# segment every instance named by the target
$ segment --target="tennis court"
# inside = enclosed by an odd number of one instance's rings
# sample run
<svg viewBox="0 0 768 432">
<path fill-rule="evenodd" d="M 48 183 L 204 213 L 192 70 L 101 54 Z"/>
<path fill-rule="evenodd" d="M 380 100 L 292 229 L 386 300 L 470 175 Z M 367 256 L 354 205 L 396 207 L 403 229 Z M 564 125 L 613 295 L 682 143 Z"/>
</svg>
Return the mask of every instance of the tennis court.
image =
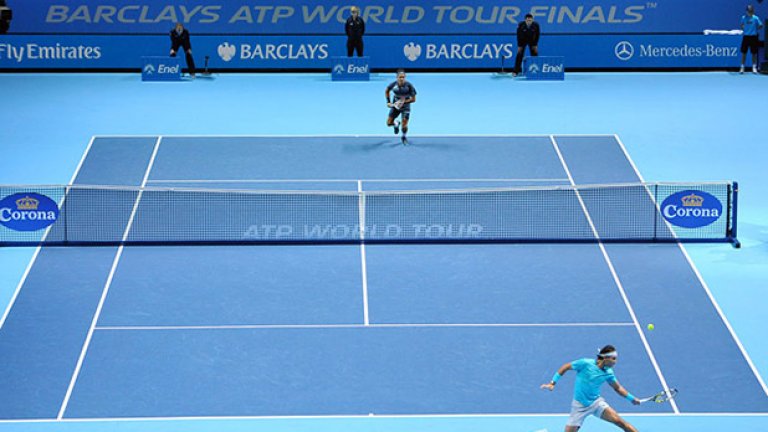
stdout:
<svg viewBox="0 0 768 432">
<path fill-rule="evenodd" d="M 619 347 L 618 379 L 636 395 L 650 395 L 667 386 L 680 388 L 680 395 L 670 404 L 647 404 L 633 409 L 611 391 L 603 391 L 608 401 L 621 411 L 652 414 L 768 413 L 765 386 L 684 249 L 676 243 L 591 243 L 309 244 L 154 246 L 43 247 L 37 252 L 3 323 L 0 339 L 6 371 L 0 382 L 0 416 L 3 420 L 200 418 L 373 416 L 562 415 L 572 400 L 568 375 L 559 391 L 549 393 L 538 389 L 563 362 L 591 355 L 604 343 Z M 617 135 L 603 135 L 479 136 L 414 136 L 407 148 L 390 136 L 97 136 L 92 139 L 71 184 L 139 187 L 370 192 L 629 183 L 644 181 Z M 124 235 L 130 236 L 130 206 L 125 213 Z M 472 227 L 444 226 L 438 230 L 466 230 Z M 193 202 L 190 208 L 216 204 Z"/>
</svg>

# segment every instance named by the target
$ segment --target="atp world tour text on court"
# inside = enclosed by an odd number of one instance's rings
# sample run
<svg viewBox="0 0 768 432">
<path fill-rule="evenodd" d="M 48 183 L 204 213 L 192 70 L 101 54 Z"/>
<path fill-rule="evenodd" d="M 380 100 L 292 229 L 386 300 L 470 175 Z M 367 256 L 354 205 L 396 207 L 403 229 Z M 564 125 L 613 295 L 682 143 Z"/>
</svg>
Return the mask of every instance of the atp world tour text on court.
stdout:
<svg viewBox="0 0 768 432">
<path fill-rule="evenodd" d="M 484 229 L 481 224 L 416 224 L 404 226 L 395 224 L 379 225 L 366 225 L 362 231 L 360 225 L 347 225 L 313 224 L 300 227 L 301 238 L 308 239 L 344 239 L 357 238 L 362 232 L 365 236 L 379 238 L 400 238 L 404 232 L 409 233 L 408 237 L 425 238 L 477 238 L 481 236 Z M 262 225 L 250 225 L 243 235 L 243 239 L 272 239 L 291 238 L 297 235 L 297 227 L 286 224 L 264 224 Z"/>
</svg>

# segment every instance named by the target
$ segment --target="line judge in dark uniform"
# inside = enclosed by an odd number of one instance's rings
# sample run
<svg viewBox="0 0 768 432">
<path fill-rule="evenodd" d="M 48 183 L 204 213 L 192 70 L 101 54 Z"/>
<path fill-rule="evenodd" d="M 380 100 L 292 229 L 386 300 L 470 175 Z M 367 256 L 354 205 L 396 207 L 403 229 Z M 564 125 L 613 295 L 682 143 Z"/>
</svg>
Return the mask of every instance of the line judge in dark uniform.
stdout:
<svg viewBox="0 0 768 432">
<path fill-rule="evenodd" d="M 517 32 L 517 44 L 518 46 L 515 60 L 514 75 L 520 75 L 525 48 L 527 45 L 532 56 L 538 56 L 538 42 L 540 35 L 540 29 L 539 24 L 533 21 L 533 17 L 530 13 L 525 16 L 525 20 L 518 25 Z"/>
<path fill-rule="evenodd" d="M 194 60 L 192 56 L 192 51 L 189 32 L 181 23 L 177 23 L 172 31 L 170 32 L 171 44 L 170 56 L 175 57 L 180 47 L 184 49 L 187 67 L 191 77 L 195 78 L 195 67 Z"/>
<path fill-rule="evenodd" d="M 350 11 L 351 15 L 347 20 L 345 24 L 345 32 L 347 36 L 347 56 L 352 57 L 355 50 L 358 57 L 363 57 L 363 36 L 365 32 L 365 24 L 363 19 L 359 16 L 360 12 L 359 8 L 356 6 L 352 6 Z"/>
</svg>

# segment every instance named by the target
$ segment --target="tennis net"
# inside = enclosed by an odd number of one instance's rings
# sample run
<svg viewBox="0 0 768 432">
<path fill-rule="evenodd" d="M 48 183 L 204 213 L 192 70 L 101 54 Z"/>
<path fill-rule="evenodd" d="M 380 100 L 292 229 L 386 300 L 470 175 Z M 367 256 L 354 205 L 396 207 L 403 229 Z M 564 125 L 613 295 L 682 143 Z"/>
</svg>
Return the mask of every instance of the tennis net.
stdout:
<svg viewBox="0 0 768 432">
<path fill-rule="evenodd" d="M 636 242 L 673 241 L 736 242 L 737 183 L 732 182 L 706 183 L 643 183 L 604 185 L 528 187 L 460 190 L 331 192 L 229 190 L 166 188 L 138 188 L 83 186 L 0 186 L 0 245 L 59 244 L 267 243 L 386 242 L 564 242 L 575 241 Z"/>
</svg>

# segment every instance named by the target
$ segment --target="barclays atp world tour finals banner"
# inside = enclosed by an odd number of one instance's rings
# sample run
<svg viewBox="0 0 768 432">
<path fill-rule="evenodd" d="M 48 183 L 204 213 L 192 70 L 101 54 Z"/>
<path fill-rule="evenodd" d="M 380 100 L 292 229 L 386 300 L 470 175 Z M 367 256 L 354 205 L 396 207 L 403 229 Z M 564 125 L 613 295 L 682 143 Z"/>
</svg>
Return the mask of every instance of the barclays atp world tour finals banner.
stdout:
<svg viewBox="0 0 768 432">
<path fill-rule="evenodd" d="M 357 4 L 366 23 L 366 52 L 373 68 L 450 69 L 499 67 L 501 57 L 508 57 L 516 51 L 515 28 L 527 12 L 533 14 L 542 27 L 541 54 L 564 56 L 568 67 L 595 68 L 718 67 L 738 65 L 738 36 L 704 36 L 704 29 L 736 29 L 745 5 L 736 1 L 708 0 L 693 3 L 677 0 L 640 1 L 636 0 L 451 0 L 372 0 L 344 3 L 334 0 L 204 0 L 168 1 L 146 0 L 7 0 L 14 14 L 7 34 L 0 36 L 0 69 L 138 69 L 140 56 L 165 55 L 169 49 L 168 32 L 175 22 L 182 22 L 192 33 L 195 56 L 209 55 L 213 69 L 327 69 L 332 57 L 345 54 L 343 25 L 352 3 Z"/>
</svg>

